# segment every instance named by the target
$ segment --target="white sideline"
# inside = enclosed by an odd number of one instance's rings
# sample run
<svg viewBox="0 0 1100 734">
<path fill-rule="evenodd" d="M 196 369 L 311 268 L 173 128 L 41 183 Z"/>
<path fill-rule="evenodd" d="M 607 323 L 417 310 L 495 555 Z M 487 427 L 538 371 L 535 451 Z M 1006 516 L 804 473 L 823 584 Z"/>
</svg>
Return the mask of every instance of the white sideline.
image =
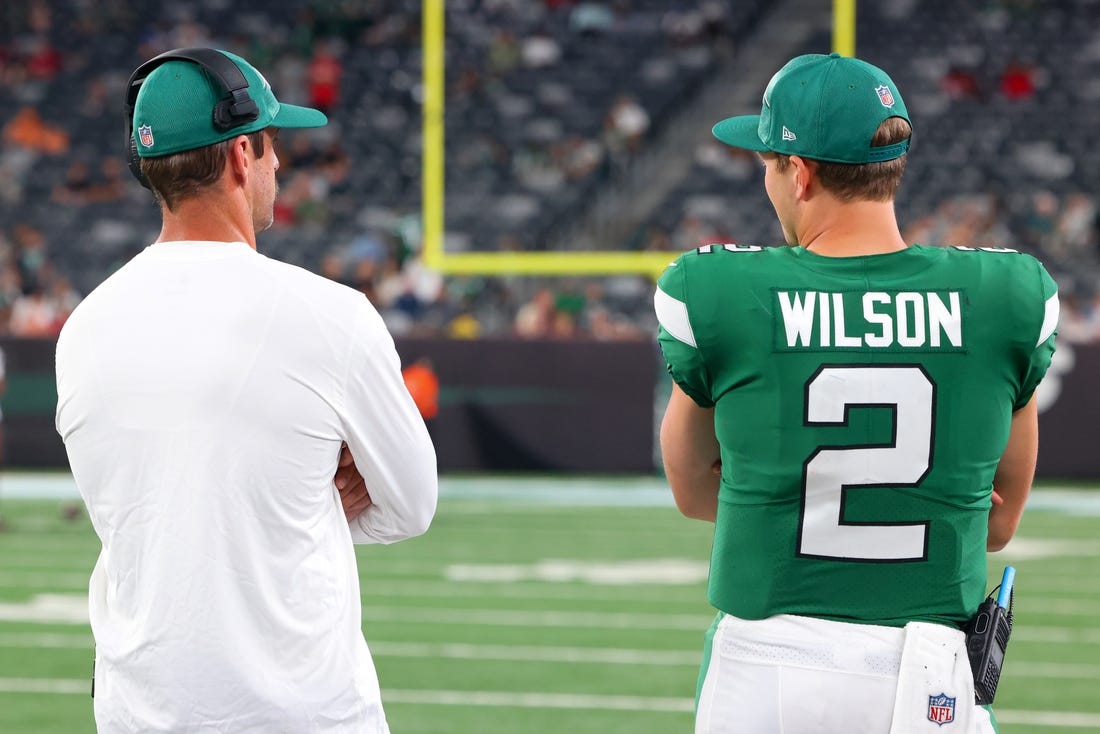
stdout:
<svg viewBox="0 0 1100 734">
<path fill-rule="evenodd" d="M 560 477 L 525 477 L 519 481 L 513 476 L 476 475 L 472 476 L 442 476 L 440 482 L 440 493 L 443 498 L 510 500 L 523 504 L 574 506 L 650 506 L 673 507 L 673 501 L 665 480 L 660 476 L 642 475 L 620 478 Z M 79 493 L 71 474 L 63 471 L 31 472 L 14 470 L 0 472 L 0 486 L 4 498 L 56 499 L 79 499 Z M 1052 510 L 1100 517 L 1100 491 L 1039 483 L 1028 499 L 1028 508 Z"/>
</svg>

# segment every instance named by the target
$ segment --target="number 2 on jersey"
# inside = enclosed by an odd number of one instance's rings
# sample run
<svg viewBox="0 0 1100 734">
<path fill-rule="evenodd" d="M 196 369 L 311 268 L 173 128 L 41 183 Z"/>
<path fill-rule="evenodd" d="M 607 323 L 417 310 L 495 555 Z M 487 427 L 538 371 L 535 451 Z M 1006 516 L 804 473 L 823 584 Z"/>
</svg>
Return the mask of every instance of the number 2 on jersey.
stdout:
<svg viewBox="0 0 1100 734">
<path fill-rule="evenodd" d="M 895 488 L 919 486 L 931 467 L 934 423 L 935 386 L 926 372 L 917 365 L 831 365 L 820 368 L 806 384 L 805 425 L 847 425 L 850 406 L 891 408 L 893 412 L 893 437 L 889 443 L 857 446 L 819 446 L 804 464 L 797 553 L 801 557 L 870 562 L 922 561 L 927 557 L 928 522 L 896 523 L 845 522 L 845 496 L 849 488 Z"/>
</svg>

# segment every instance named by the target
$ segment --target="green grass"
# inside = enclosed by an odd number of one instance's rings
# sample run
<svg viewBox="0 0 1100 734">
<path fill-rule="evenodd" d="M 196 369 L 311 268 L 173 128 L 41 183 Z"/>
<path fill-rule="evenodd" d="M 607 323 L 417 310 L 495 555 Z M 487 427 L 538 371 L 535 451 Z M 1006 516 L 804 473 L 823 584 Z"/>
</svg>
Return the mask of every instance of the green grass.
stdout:
<svg viewBox="0 0 1100 734">
<path fill-rule="evenodd" d="M 710 527 L 681 518 L 671 507 L 558 506 L 485 498 L 444 500 L 428 535 L 389 547 L 359 547 L 365 633 L 374 653 L 394 734 L 616 733 L 651 734 L 692 731 L 691 706 L 703 631 L 711 619 L 702 578 L 680 579 L 667 559 L 679 559 L 690 573 L 708 556 Z M 1100 517 L 1031 509 L 1009 550 L 990 559 L 991 580 L 1009 562 L 1018 567 L 1017 625 L 998 699 L 1002 734 L 1100 731 L 1100 577 Z M 78 734 L 95 731 L 86 684 L 91 668 L 92 644 L 87 622 L 34 621 L 34 614 L 12 611 L 46 595 L 64 595 L 82 605 L 99 544 L 86 518 L 64 519 L 59 501 L 5 499 L 2 508 L 11 528 L 0 536 L 0 732 L 7 734 Z M 608 583 L 636 569 L 669 568 L 665 582 Z"/>
</svg>

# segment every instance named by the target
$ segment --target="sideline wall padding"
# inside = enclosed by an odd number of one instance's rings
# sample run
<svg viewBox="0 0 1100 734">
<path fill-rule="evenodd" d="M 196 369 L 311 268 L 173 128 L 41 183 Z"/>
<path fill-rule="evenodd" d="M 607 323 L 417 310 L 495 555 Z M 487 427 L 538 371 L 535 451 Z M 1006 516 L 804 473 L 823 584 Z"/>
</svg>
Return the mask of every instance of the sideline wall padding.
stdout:
<svg viewBox="0 0 1100 734">
<path fill-rule="evenodd" d="M 441 471 L 513 471 L 613 473 L 654 471 L 653 396 L 660 370 L 656 345 L 651 342 L 565 342 L 559 341 L 398 339 L 397 346 L 405 364 L 423 356 L 431 360 L 441 380 L 440 414 L 430 423 Z M 6 467 L 67 467 L 63 446 L 53 427 L 56 398 L 53 340 L 0 339 L 8 363 L 8 390 L 3 399 Z"/>
</svg>

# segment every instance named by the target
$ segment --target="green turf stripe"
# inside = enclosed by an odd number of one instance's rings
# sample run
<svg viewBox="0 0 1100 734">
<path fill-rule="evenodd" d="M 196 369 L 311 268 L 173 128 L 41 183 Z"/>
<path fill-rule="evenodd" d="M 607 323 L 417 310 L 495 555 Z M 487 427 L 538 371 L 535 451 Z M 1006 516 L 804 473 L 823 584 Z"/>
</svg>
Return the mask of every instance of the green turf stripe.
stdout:
<svg viewBox="0 0 1100 734">
<path fill-rule="evenodd" d="M 540 627 L 573 627 L 664 630 L 668 629 L 704 631 L 710 619 L 708 615 L 644 614 L 616 613 L 515 611 L 511 610 L 481 609 L 454 610 L 431 608 L 371 606 L 363 608 L 363 620 L 371 622 L 411 622 L 442 625 L 474 625 Z"/>
</svg>

